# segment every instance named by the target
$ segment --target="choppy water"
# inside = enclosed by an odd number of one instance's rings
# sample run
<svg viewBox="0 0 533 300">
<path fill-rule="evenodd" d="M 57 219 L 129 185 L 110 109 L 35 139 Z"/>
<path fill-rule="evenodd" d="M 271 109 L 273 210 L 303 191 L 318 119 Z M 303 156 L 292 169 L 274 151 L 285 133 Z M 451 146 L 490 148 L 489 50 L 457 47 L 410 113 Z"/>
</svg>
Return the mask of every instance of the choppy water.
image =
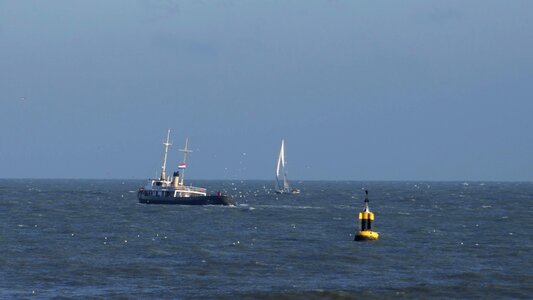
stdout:
<svg viewBox="0 0 533 300">
<path fill-rule="evenodd" d="M 219 181 L 192 181 L 213 191 L 224 190 L 237 198 L 239 205 L 235 207 L 207 206 L 203 207 L 143 205 L 137 203 L 135 191 L 142 181 L 52 180 L 0 180 L 0 298 L 52 297 L 203 298 L 320 298 L 345 299 L 357 297 L 375 299 L 404 297 L 417 298 L 533 298 L 532 233 L 533 183 L 343 182 L 295 182 L 302 191 L 301 195 L 280 197 L 270 193 L 272 182 L 250 181 L 239 182 Z M 364 187 L 370 190 L 370 209 L 376 214 L 375 229 L 380 232 L 380 240 L 375 242 L 352 242 L 357 226 L 355 218 L 362 205 Z"/>
</svg>

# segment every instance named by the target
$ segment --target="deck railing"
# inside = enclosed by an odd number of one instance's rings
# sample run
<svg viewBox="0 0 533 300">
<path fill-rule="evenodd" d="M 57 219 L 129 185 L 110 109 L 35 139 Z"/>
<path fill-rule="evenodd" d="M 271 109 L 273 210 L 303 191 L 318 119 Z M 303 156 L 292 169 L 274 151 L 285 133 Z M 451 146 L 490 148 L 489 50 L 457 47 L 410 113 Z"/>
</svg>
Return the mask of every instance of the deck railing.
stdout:
<svg viewBox="0 0 533 300">
<path fill-rule="evenodd" d="M 177 191 L 195 192 L 206 193 L 206 189 L 205 188 L 201 188 L 189 186 L 180 186 L 175 189 Z"/>
</svg>

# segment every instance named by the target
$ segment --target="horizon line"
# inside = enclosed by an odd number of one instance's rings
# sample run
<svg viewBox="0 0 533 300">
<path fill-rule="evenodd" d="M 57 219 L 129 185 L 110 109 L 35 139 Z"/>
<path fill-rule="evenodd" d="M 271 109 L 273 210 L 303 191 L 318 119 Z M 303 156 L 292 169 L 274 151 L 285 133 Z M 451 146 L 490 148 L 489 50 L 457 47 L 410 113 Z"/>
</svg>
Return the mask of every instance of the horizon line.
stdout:
<svg viewBox="0 0 533 300">
<path fill-rule="evenodd" d="M 486 180 L 474 179 L 470 180 L 462 179 L 447 179 L 443 180 L 431 179 L 291 179 L 292 182 L 315 182 L 319 181 L 336 182 L 340 181 L 349 182 L 477 182 L 481 183 L 488 182 L 499 183 L 503 182 L 524 183 L 533 183 L 533 180 Z M 72 178 L 50 177 L 37 177 L 33 178 L 27 177 L 0 177 L 0 180 L 102 180 L 125 181 L 139 181 L 152 180 L 149 178 Z M 275 181 L 272 179 L 232 179 L 195 178 L 191 179 L 187 181 Z"/>
</svg>

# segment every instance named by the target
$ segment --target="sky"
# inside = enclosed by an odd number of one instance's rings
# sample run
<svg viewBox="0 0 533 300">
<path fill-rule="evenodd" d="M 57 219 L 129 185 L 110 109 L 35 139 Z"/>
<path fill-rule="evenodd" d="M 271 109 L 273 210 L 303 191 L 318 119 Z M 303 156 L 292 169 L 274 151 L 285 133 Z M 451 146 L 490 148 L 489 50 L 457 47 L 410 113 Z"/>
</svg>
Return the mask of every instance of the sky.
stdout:
<svg viewBox="0 0 533 300">
<path fill-rule="evenodd" d="M 188 137 L 193 152 L 188 159 L 187 177 L 194 179 L 273 179 L 281 139 L 285 139 L 288 177 L 294 180 L 386 180 L 533 181 L 533 1 L 435 1 L 431 0 L 405 1 L 300 0 L 288 1 L 50 0 L 0 0 L 0 178 L 62 178 L 143 179 L 158 175 L 163 161 L 163 142 L 167 129 L 172 129 L 168 170 L 175 169 L 182 156 L 178 151 Z"/>
</svg>

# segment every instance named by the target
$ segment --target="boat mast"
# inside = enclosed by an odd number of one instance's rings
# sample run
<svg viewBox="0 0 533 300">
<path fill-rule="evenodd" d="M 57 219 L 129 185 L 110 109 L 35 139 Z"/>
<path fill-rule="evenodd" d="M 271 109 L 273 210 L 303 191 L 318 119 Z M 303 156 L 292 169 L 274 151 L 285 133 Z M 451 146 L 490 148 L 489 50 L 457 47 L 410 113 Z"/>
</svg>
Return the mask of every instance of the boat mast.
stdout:
<svg viewBox="0 0 533 300">
<path fill-rule="evenodd" d="M 186 164 L 187 154 L 193 152 L 192 150 L 188 149 L 188 138 L 186 138 L 186 141 L 185 146 L 183 149 L 179 149 L 179 151 L 184 153 L 183 163 L 184 167 L 181 174 L 180 179 L 181 180 L 180 185 L 183 185 L 184 180 L 184 176 Z"/>
<path fill-rule="evenodd" d="M 286 173 L 285 167 L 285 163 L 284 146 L 284 140 L 282 140 L 281 152 L 280 155 L 282 164 L 283 180 L 283 187 L 284 191 L 288 192 L 289 190 L 289 185 Z"/>
<path fill-rule="evenodd" d="M 164 160 L 162 168 L 161 176 L 160 180 L 164 181 L 165 179 L 166 181 L 166 167 L 168 152 L 168 148 L 171 144 L 170 142 L 169 144 L 170 129 L 168 129 L 167 134 L 167 138 L 165 143 L 162 144 L 165 146 L 165 151 Z"/>
</svg>

